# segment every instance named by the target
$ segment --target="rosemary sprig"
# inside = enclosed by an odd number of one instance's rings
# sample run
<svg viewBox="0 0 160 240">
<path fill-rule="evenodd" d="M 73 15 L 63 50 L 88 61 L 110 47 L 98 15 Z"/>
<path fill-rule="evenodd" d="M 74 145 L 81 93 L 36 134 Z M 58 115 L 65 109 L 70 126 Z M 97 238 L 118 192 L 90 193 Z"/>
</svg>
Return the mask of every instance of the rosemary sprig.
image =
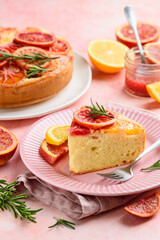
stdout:
<svg viewBox="0 0 160 240">
<path fill-rule="evenodd" d="M 39 75 L 40 75 L 45 72 L 48 71 L 52 71 L 52 69 L 48 69 L 41 66 L 37 64 L 34 64 L 34 66 L 29 68 L 29 70 L 27 70 L 27 77 L 29 78 L 34 76 L 38 74 Z"/>
<path fill-rule="evenodd" d="M 157 161 L 152 165 L 146 168 L 142 168 L 141 170 L 151 170 L 160 169 L 160 160 Z"/>
<path fill-rule="evenodd" d="M 0 50 L 0 54 L 3 56 L 0 56 L 0 60 L 6 60 L 4 59 L 11 60 L 13 57 L 13 55 L 9 53 L 1 51 Z"/>
<path fill-rule="evenodd" d="M 38 53 L 30 52 L 34 55 L 27 54 L 21 55 L 23 54 L 13 55 L 9 53 L 0 51 L 0 54 L 3 56 L 0 56 L 0 60 L 4 60 L 4 59 L 16 61 L 17 60 L 29 60 L 23 65 L 25 66 L 26 64 L 30 64 L 34 62 L 38 61 L 38 64 L 34 63 L 34 65 L 27 70 L 27 77 L 29 78 L 34 76 L 38 74 L 39 75 L 47 71 L 53 71 L 50 69 L 48 69 L 41 66 L 43 64 L 49 61 L 55 60 L 56 59 L 60 57 L 49 57 L 39 52 Z"/>
<path fill-rule="evenodd" d="M 52 225 L 47 228 L 52 228 L 59 225 L 67 227 L 75 230 L 75 227 L 73 226 L 77 225 L 73 222 L 68 221 L 63 219 L 57 219 L 55 216 L 54 219 L 56 219 L 57 222 L 53 225 Z"/>
<path fill-rule="evenodd" d="M 34 61 L 38 61 L 42 60 L 43 61 L 39 62 L 40 65 L 46 62 L 54 60 L 58 58 L 59 57 L 49 57 L 39 52 L 38 53 L 32 52 L 31 51 L 32 55 L 28 54 L 19 54 L 15 55 L 5 52 L 0 51 L 0 54 L 3 56 L 0 56 L 0 60 L 4 60 L 4 59 L 16 61 L 17 60 L 27 60 L 29 61 L 25 64 L 36 62 Z"/>
<path fill-rule="evenodd" d="M 42 208 L 37 210 L 32 210 L 26 206 L 25 201 L 21 201 L 24 199 L 28 198 L 28 196 L 24 193 L 17 195 L 16 194 L 16 189 L 15 187 L 18 183 L 18 181 L 15 181 L 9 184 L 5 181 L 7 180 L 0 180 L 0 208 L 2 211 L 6 210 L 13 211 L 15 218 L 20 217 L 20 219 L 24 219 L 24 218 L 32 222 L 36 223 L 35 216 L 32 215 L 34 215 L 41 210 L 42 210 Z"/>
<path fill-rule="evenodd" d="M 88 113 L 90 114 L 92 118 L 95 118 L 101 116 L 106 116 L 111 118 L 115 118 L 111 115 L 107 114 L 106 110 L 105 110 L 103 105 L 100 106 L 96 101 L 96 106 L 94 105 L 92 99 L 90 99 L 92 106 L 93 107 L 87 106 L 86 107 L 92 110 Z"/>
</svg>

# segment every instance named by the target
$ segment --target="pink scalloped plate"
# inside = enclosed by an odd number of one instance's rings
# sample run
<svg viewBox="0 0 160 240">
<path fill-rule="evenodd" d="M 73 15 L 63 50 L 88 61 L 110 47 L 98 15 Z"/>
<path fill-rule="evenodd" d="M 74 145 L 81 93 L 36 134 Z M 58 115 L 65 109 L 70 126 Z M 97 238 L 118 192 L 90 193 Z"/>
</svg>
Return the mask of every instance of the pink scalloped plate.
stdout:
<svg viewBox="0 0 160 240">
<path fill-rule="evenodd" d="M 80 175 L 75 175 L 69 171 L 69 160 L 67 155 L 52 166 L 43 160 L 39 154 L 39 148 L 42 141 L 45 137 L 46 130 L 52 125 L 61 124 L 67 124 L 71 122 L 74 109 L 69 107 L 68 109 L 57 112 L 47 116 L 34 123 L 25 134 L 20 145 L 20 154 L 23 161 L 27 168 L 38 177 L 42 180 L 54 186 L 74 192 L 91 195 L 110 196 L 114 196 L 138 193 L 155 188 L 160 186 L 160 170 L 148 171 L 141 171 L 142 168 L 150 166 L 156 161 L 160 159 L 160 148 L 157 148 L 142 159 L 134 166 L 133 170 L 134 174 L 133 178 L 126 182 L 121 183 L 105 179 L 104 179 L 96 174 L 97 172 L 88 173 Z M 109 102 L 106 107 L 111 110 L 119 112 L 124 114 L 128 117 L 140 123 L 145 127 L 146 133 L 146 147 L 147 147 L 160 138 L 160 118 L 152 113 L 141 109 L 130 107 Z M 99 171 L 100 172 L 108 172 L 114 169 L 110 169 Z"/>
</svg>

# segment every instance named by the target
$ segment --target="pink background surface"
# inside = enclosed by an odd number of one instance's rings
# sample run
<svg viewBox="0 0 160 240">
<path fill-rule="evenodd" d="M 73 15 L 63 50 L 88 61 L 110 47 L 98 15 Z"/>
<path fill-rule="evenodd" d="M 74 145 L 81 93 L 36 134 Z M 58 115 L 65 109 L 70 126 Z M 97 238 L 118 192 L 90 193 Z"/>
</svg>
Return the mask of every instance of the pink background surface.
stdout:
<svg viewBox="0 0 160 240">
<path fill-rule="evenodd" d="M 134 6 L 138 20 L 147 20 L 160 26 L 159 21 L 159 10 L 160 4 L 158 0 L 143 0 L 139 1 L 115 0 L 57 0 L 34 0 L 30 1 L 26 0 L 0 0 L 1 13 L 0 16 L 0 25 L 8 27 L 13 26 L 23 28 L 26 26 L 34 26 L 49 29 L 67 39 L 71 44 L 74 50 L 78 51 L 89 61 L 87 53 L 87 46 L 90 40 L 98 38 L 115 39 L 115 28 L 120 24 L 126 22 L 123 10 L 124 6 L 129 4 Z M 160 239 L 159 225 L 160 219 L 160 212 L 150 219 L 140 219 L 126 213 L 122 207 L 99 215 L 90 217 L 76 222 L 77 224 L 75 231 L 64 228 L 55 228 L 48 231 L 48 226 L 53 224 L 53 216 L 70 220 L 67 216 L 55 209 L 47 207 L 38 202 L 28 200 L 28 205 L 35 209 L 43 207 L 43 210 L 37 214 L 37 223 L 35 224 L 25 221 L 15 220 L 12 214 L 7 211 L 4 212 L 0 211 L 0 239 L 5 240 L 19 240 L 23 238 L 25 240 L 33 240 L 37 239 L 48 240 L 52 239 L 71 240 L 78 240 L 83 238 L 87 240 L 92 239 L 108 240 L 109 239 L 143 239 L 147 240 L 152 239 Z M 125 74 L 124 70 L 119 73 L 112 75 L 102 73 L 92 67 L 93 80 L 89 89 L 82 98 L 71 106 L 79 106 L 89 103 L 90 97 L 104 105 L 109 100 L 134 106 L 150 110 L 157 114 L 160 114 L 160 104 L 150 98 L 146 98 L 133 96 L 127 93 L 124 88 L 124 82 Z M 0 168 L 0 178 L 4 178 L 9 182 L 16 179 L 17 175 L 26 169 L 19 155 L 19 149 L 9 163 Z M 5 126 L 15 133 L 19 141 L 28 127 L 39 118 L 15 121 L 0 121 L 0 125 Z"/>
</svg>

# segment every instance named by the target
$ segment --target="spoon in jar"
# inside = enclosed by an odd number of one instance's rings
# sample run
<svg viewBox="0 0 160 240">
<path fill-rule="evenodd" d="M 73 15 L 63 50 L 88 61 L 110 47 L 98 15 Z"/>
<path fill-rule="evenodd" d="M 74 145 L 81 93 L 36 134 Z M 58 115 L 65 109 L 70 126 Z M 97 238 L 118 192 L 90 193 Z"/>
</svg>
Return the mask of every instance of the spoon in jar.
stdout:
<svg viewBox="0 0 160 240">
<path fill-rule="evenodd" d="M 124 9 L 125 14 L 129 24 L 131 27 L 134 33 L 137 43 L 141 58 L 141 63 L 144 64 L 146 63 L 143 50 L 142 47 L 142 46 L 139 36 L 137 29 L 136 16 L 134 10 L 131 6 L 126 6 Z"/>
</svg>

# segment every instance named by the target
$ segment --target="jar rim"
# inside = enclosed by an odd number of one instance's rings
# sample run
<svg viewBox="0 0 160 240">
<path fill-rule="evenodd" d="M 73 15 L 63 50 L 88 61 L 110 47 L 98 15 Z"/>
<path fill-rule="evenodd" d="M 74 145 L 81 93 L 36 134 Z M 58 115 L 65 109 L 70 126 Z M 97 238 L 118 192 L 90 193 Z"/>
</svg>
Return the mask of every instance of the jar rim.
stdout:
<svg viewBox="0 0 160 240">
<path fill-rule="evenodd" d="M 132 65 L 137 66 L 141 66 L 142 68 L 144 67 L 148 67 L 146 66 L 151 67 L 149 66 L 156 67 L 160 67 L 160 64 L 158 63 L 150 63 L 152 64 L 148 63 L 143 63 L 134 61 L 134 59 L 132 59 L 128 56 L 131 54 L 139 53 L 140 55 L 140 52 L 138 48 L 139 47 L 134 47 L 130 49 L 129 49 L 126 54 L 125 57 L 125 61 L 131 64 Z M 146 52 L 150 52 L 155 53 L 160 55 L 160 52 L 155 51 L 145 50 L 143 49 L 144 54 Z"/>
</svg>

